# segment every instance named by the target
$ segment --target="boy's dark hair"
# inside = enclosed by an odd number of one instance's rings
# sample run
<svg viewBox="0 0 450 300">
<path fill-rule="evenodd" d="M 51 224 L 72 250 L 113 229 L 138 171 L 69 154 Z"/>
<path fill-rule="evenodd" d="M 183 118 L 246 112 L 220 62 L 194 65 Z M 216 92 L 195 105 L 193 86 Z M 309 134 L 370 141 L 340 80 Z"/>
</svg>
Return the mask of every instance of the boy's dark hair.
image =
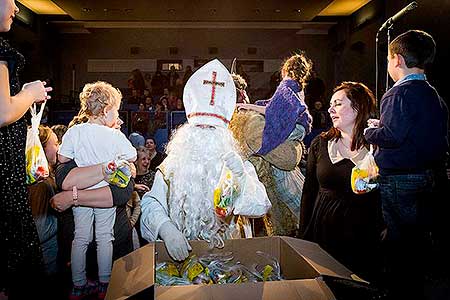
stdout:
<svg viewBox="0 0 450 300">
<path fill-rule="evenodd" d="M 417 67 L 415 68 L 425 69 L 425 66 L 432 63 L 434 59 L 436 50 L 436 45 L 434 40 L 432 36 L 424 31 L 418 30 L 410 30 L 395 38 L 389 45 L 389 51 L 390 55 L 397 54 L 402 55 L 405 61 L 406 66 L 409 68 Z"/>
</svg>

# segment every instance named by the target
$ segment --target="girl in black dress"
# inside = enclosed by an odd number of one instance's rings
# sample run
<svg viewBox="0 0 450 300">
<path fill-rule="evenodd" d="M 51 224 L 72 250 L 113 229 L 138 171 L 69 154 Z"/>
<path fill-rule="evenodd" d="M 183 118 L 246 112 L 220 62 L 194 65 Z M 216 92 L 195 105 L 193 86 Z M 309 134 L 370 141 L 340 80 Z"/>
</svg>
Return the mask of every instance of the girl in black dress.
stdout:
<svg viewBox="0 0 450 300">
<path fill-rule="evenodd" d="M 351 172 L 356 163 L 364 158 L 368 152 L 368 146 L 363 136 L 363 130 L 370 115 L 375 109 L 375 100 L 371 91 L 363 83 L 345 82 L 335 88 L 330 103 L 330 107 L 328 111 L 333 122 L 333 127 L 328 131 L 316 137 L 312 142 L 308 156 L 306 176 L 301 203 L 300 222 L 300 230 L 303 238 L 317 243 L 339 261 L 359 276 L 367 280 L 375 279 L 379 264 L 378 257 L 381 228 L 381 209 L 378 191 L 373 191 L 366 194 L 358 195 L 352 192 L 351 185 Z"/>
<path fill-rule="evenodd" d="M 25 159 L 26 125 L 24 114 L 33 103 L 44 101 L 50 98 L 47 94 L 52 88 L 45 88 L 44 83 L 40 81 L 25 84 L 21 90 L 18 75 L 24 65 L 24 57 L 0 37 L 0 296 L 5 293 L 9 294 L 9 299 L 25 299 L 27 291 L 38 295 L 37 291 L 29 288 L 36 280 L 33 276 L 43 271 L 42 256 L 39 246 L 39 240 L 28 202 L 27 190 L 25 184 Z M 6 32 L 10 30 L 14 16 L 18 13 L 18 9 L 13 0 L 0 0 L 0 32 Z"/>
</svg>

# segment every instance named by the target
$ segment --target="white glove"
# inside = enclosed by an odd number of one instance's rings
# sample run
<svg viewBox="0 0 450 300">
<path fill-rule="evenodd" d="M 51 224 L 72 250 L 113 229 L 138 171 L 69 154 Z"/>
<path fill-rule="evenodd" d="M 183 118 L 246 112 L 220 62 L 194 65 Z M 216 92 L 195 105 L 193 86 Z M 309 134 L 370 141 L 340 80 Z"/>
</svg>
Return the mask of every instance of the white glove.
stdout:
<svg viewBox="0 0 450 300">
<path fill-rule="evenodd" d="M 172 222 L 169 221 L 162 224 L 159 231 L 159 234 L 163 241 L 165 242 L 166 248 L 170 256 L 175 260 L 181 261 L 189 256 L 189 251 L 192 249 L 184 235 L 178 230 Z"/>
<path fill-rule="evenodd" d="M 223 155 L 222 159 L 224 160 L 225 164 L 230 170 L 230 171 L 238 177 L 242 177 L 244 174 L 244 164 L 242 159 L 236 152 L 232 151 L 230 151 Z"/>
</svg>

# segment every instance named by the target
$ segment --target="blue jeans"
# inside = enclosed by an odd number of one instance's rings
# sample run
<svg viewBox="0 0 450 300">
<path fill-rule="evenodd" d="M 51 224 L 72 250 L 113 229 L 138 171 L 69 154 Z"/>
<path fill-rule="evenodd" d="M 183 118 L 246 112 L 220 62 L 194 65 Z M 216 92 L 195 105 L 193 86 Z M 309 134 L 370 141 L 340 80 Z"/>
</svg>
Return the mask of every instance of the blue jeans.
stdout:
<svg viewBox="0 0 450 300">
<path fill-rule="evenodd" d="M 431 210 L 433 199 L 434 176 L 432 170 L 417 174 L 397 175 L 380 176 L 380 189 L 383 213 L 387 228 L 387 233 L 385 242 L 387 278 L 387 283 L 392 285 L 390 289 L 394 299 L 423 299 L 426 259 L 430 246 L 429 224 L 431 220 Z"/>
<path fill-rule="evenodd" d="M 380 176 L 380 189 L 384 219 L 388 228 L 387 233 L 387 239 L 392 241 L 401 240 L 409 236 L 425 229 L 430 217 L 430 209 L 433 199 L 431 197 L 433 190 L 433 175 L 431 171 L 427 171 L 421 174 L 396 175 Z"/>
</svg>

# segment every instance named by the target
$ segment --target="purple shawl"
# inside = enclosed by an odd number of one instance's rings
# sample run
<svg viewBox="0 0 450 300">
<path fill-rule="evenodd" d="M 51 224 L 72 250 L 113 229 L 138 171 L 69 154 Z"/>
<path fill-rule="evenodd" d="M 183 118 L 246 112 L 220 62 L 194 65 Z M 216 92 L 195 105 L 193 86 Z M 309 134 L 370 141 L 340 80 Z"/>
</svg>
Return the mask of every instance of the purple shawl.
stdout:
<svg viewBox="0 0 450 300">
<path fill-rule="evenodd" d="M 297 81 L 290 79 L 286 79 L 281 82 L 277 88 L 271 99 L 257 101 L 256 104 L 262 106 L 266 105 L 265 122 L 265 126 L 263 132 L 262 145 L 257 154 L 264 155 L 268 153 L 284 142 L 295 128 L 296 122 L 305 128 L 307 135 L 311 130 L 312 117 L 308 112 L 307 105 L 299 97 L 297 93 L 301 91 L 300 85 Z"/>
</svg>

